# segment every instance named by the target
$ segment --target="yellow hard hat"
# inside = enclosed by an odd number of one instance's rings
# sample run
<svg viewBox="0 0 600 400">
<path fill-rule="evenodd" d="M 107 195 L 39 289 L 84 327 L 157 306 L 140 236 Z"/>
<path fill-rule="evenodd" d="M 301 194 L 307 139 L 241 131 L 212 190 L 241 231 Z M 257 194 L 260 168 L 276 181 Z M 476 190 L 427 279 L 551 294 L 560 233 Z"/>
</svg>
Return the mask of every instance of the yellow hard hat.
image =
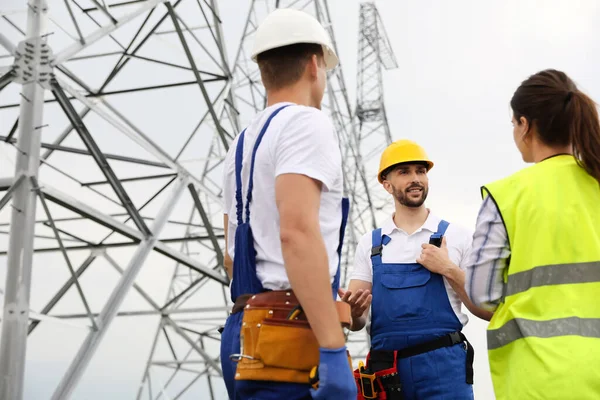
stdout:
<svg viewBox="0 0 600 400">
<path fill-rule="evenodd" d="M 413 162 L 423 162 L 427 163 L 429 171 L 433 167 L 433 163 L 426 154 L 423 148 L 413 141 L 403 139 L 392 143 L 382 153 L 378 175 L 378 181 L 383 184 L 383 180 L 381 175 L 383 171 L 392 166 L 400 163 Z"/>
</svg>

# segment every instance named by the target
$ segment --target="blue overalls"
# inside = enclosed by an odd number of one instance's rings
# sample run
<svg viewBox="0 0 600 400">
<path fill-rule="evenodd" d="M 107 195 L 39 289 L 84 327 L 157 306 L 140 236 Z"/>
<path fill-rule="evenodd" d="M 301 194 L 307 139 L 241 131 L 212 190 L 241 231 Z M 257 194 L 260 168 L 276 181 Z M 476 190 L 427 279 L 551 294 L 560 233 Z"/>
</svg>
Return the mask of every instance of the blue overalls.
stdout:
<svg viewBox="0 0 600 400">
<path fill-rule="evenodd" d="M 377 229 L 372 232 L 372 249 L 371 256 L 373 271 L 371 337 L 371 350 L 402 350 L 434 340 L 453 332 L 461 332 L 462 326 L 450 304 L 442 276 L 431 272 L 418 263 L 382 263 L 381 251 L 391 241 L 390 237 L 381 234 L 381 229 Z M 473 399 L 472 380 L 469 376 L 472 366 L 472 351 L 467 358 L 467 349 L 470 345 L 461 341 L 455 344 L 397 360 L 397 368 L 405 400 L 442 399 Z M 434 236 L 443 236 L 449 224 L 442 219 Z"/>
<path fill-rule="evenodd" d="M 241 172 L 242 166 L 245 129 L 241 134 L 237 143 L 235 163 L 236 169 L 236 207 L 238 224 L 235 235 L 235 251 L 231 289 L 231 298 L 234 303 L 239 295 L 266 292 L 256 274 L 256 254 L 250 223 L 250 204 L 252 199 L 253 179 L 255 160 L 258 147 L 272 119 L 283 109 L 291 105 L 284 105 L 276 110 L 270 115 L 258 136 L 252 153 L 245 214 L 246 222 L 242 218 L 243 210 Z M 224 379 L 230 399 L 264 399 L 307 400 L 311 399 L 309 384 L 285 383 L 262 381 L 235 381 L 236 363 L 228 358 L 232 354 L 240 353 L 240 333 L 243 316 L 243 311 L 232 314 L 228 317 L 221 336 L 221 363 Z M 340 258 L 341 254 L 345 228 L 349 211 L 349 202 L 348 198 L 342 198 L 342 221 L 340 229 L 340 238 L 337 253 Z M 338 267 L 332 286 L 333 297 L 336 298 L 340 277 L 340 263 Z"/>
</svg>

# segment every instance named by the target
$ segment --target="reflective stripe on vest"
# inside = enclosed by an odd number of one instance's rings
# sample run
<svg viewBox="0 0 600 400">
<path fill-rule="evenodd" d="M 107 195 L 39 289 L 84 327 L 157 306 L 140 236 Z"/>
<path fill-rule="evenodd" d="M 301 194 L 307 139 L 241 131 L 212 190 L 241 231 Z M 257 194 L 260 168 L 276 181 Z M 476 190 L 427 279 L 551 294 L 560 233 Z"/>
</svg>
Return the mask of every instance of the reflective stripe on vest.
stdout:
<svg viewBox="0 0 600 400">
<path fill-rule="evenodd" d="M 587 262 L 583 263 L 572 263 L 542 266 L 536 267 L 530 270 L 524 271 L 509 275 L 505 292 L 505 296 L 508 296 L 523 292 L 533 287 L 564 284 L 595 282 L 600 282 L 600 262 Z"/>
<path fill-rule="evenodd" d="M 600 318 L 588 318 L 569 317 L 544 321 L 538 321 L 519 318 L 512 319 L 498 329 L 488 331 L 488 349 L 495 349 L 506 345 L 516 340 L 526 337 L 530 337 L 549 338 L 557 336 L 574 335 L 585 337 L 600 338 Z"/>
<path fill-rule="evenodd" d="M 482 188 L 483 197 L 491 196 L 498 208 L 507 231 L 511 256 L 503 275 L 505 286 L 504 296 L 489 325 L 487 334 L 490 368 L 497 400 L 529 398 L 560 399 L 570 398 L 591 399 L 600 392 L 600 367 L 591 368 L 600 358 L 600 258 L 600 186 L 570 155 L 558 155 L 545 160 Z"/>
</svg>

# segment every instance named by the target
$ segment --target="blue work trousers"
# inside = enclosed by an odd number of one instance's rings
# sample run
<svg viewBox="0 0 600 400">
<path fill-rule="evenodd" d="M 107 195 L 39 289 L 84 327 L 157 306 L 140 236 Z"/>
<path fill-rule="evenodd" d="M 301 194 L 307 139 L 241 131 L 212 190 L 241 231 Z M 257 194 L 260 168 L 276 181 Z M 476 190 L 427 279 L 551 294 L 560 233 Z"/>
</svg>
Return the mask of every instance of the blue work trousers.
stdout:
<svg viewBox="0 0 600 400">
<path fill-rule="evenodd" d="M 473 394 L 472 385 L 466 382 L 466 369 L 467 353 L 464 343 L 459 343 L 453 346 L 440 348 L 432 351 L 407 358 L 399 359 L 397 367 L 406 400 L 473 400 Z"/>
</svg>

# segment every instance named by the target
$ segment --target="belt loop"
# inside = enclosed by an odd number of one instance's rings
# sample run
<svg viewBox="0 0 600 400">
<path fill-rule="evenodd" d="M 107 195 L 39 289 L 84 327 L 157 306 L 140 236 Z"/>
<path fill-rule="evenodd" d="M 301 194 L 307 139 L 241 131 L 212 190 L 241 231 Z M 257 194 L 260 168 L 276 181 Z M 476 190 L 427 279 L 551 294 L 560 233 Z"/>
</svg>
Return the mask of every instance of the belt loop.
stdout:
<svg viewBox="0 0 600 400">
<path fill-rule="evenodd" d="M 467 347 L 466 368 L 466 383 L 469 384 L 473 384 L 474 380 L 474 372 L 473 368 L 474 356 L 474 349 L 465 336 L 464 340 L 464 344 L 465 343 Z"/>
</svg>

